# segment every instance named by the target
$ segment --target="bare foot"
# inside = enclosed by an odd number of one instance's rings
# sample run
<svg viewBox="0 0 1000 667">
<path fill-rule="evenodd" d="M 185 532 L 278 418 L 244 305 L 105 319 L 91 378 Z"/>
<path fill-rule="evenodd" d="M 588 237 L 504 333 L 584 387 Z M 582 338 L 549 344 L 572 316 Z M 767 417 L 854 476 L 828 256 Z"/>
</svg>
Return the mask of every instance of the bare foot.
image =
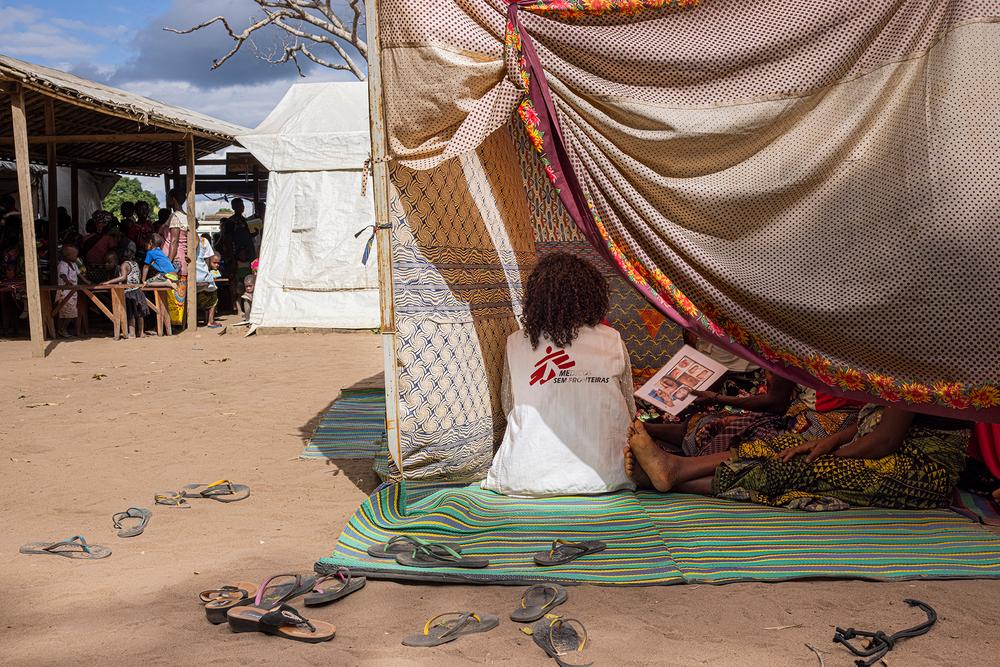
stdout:
<svg viewBox="0 0 1000 667">
<path fill-rule="evenodd" d="M 624 465 L 626 474 L 636 485 L 637 489 L 652 489 L 653 485 L 644 470 L 637 462 L 631 451 L 630 447 L 627 444 L 624 449 Z"/>
<path fill-rule="evenodd" d="M 675 482 L 676 457 L 661 450 L 649 435 L 641 421 L 636 420 L 631 429 L 628 446 L 638 466 L 644 471 L 653 487 L 660 492 L 670 491 Z"/>
</svg>

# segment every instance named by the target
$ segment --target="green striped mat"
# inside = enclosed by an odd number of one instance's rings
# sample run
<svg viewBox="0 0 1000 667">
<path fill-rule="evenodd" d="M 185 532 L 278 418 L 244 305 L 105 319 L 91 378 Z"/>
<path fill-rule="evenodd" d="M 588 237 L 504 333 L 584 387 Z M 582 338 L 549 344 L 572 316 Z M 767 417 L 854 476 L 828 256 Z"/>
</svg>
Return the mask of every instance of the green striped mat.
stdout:
<svg viewBox="0 0 1000 667">
<path fill-rule="evenodd" d="M 344 390 L 325 413 L 300 457 L 307 459 L 374 459 L 384 445 L 385 435 L 385 398 L 383 389 L 373 390 Z"/>
<path fill-rule="evenodd" d="M 524 500 L 506 497 L 473 487 L 406 483 L 383 487 L 361 505 L 342 533 L 332 555 L 317 562 L 317 571 L 328 572 L 342 564 L 373 578 L 513 584 L 541 581 L 614 585 L 654 585 L 748 581 L 776 581 L 803 578 L 851 578 L 883 580 L 930 578 L 1000 578 L 1000 536 L 948 510 L 906 511 L 859 509 L 826 513 L 808 513 L 681 494 L 629 493 Z M 466 554 L 490 557 L 491 563 L 485 570 L 408 568 L 367 556 L 367 547 L 397 534 L 461 542 Z M 559 567 L 539 568 L 531 561 L 531 554 L 545 549 L 555 539 L 599 539 L 608 543 L 608 550 Z"/>
</svg>

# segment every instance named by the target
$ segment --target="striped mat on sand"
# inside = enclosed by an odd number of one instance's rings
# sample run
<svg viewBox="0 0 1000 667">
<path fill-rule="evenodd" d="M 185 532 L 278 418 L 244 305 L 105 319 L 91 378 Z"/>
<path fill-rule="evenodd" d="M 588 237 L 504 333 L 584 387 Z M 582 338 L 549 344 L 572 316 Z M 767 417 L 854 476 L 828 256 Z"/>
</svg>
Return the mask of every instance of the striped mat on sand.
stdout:
<svg viewBox="0 0 1000 667">
<path fill-rule="evenodd" d="M 342 565 L 373 578 L 513 584 L 541 581 L 611 585 L 654 585 L 788 580 L 803 578 L 850 578 L 880 580 L 952 578 L 1000 578 L 1000 536 L 949 510 L 913 511 L 854 509 L 838 512 L 810 513 L 681 494 L 630 493 L 538 499 L 512 499 L 471 486 L 432 485 L 406 482 L 384 486 L 361 505 L 342 533 L 332 555 L 316 563 L 317 572 L 328 572 Z M 458 541 L 464 546 L 463 554 L 490 557 L 490 566 L 484 570 L 407 568 L 392 561 L 369 558 L 367 548 L 399 533 L 436 541 Z M 535 567 L 530 554 L 546 549 L 555 538 L 575 540 L 598 539 L 608 543 L 608 550 L 558 567 Z"/>
<path fill-rule="evenodd" d="M 344 390 L 322 417 L 313 435 L 299 457 L 307 459 L 373 459 L 384 445 L 385 433 L 385 404 L 384 389 L 367 390 Z"/>
</svg>

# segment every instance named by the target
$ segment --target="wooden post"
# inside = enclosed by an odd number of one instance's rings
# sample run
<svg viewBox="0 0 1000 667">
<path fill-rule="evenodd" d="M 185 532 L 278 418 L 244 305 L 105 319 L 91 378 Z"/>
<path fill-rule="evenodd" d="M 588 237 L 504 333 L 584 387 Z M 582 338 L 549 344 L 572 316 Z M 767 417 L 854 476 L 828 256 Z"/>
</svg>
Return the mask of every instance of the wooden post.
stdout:
<svg viewBox="0 0 1000 667">
<path fill-rule="evenodd" d="M 50 142 L 47 146 L 48 189 L 48 220 L 49 224 L 48 237 L 48 252 L 49 274 L 50 283 L 55 286 L 58 282 L 57 267 L 59 259 L 58 254 L 58 183 L 57 144 Z M 47 135 L 56 135 L 55 109 L 54 101 L 48 97 L 45 101 L 45 130 Z"/>
<path fill-rule="evenodd" d="M 79 226 L 80 218 L 79 205 L 79 172 L 77 167 L 74 163 L 71 167 L 71 214 L 73 226 L 75 231 L 80 231 Z"/>
<path fill-rule="evenodd" d="M 387 142 L 381 78 L 381 56 L 378 11 L 378 0 L 370 0 L 365 3 L 366 11 L 366 32 L 369 50 L 369 83 L 372 187 L 374 203 L 381 310 L 381 327 L 384 361 L 384 376 L 386 396 L 386 431 L 390 452 L 401 474 L 404 474 L 398 420 L 398 369 L 393 291 L 392 286 L 392 221 L 389 214 L 389 185 L 387 163 Z"/>
<path fill-rule="evenodd" d="M 186 149 L 186 188 L 187 192 L 186 205 L 188 221 L 187 242 L 187 292 L 185 301 L 187 312 L 187 325 L 189 331 L 194 332 L 197 326 L 196 262 L 197 253 L 199 249 L 200 241 L 197 234 L 197 223 L 195 207 L 196 182 L 195 148 L 193 135 L 188 135 L 185 145 Z"/>
<path fill-rule="evenodd" d="M 169 172 L 165 172 L 163 175 L 164 181 L 164 207 L 166 207 L 167 199 L 167 195 L 171 189 L 171 176 Z"/>
<path fill-rule="evenodd" d="M 12 125 L 14 137 L 15 155 L 22 224 L 28 305 L 29 325 L 32 357 L 45 357 L 40 288 L 30 174 L 30 163 L 25 105 L 23 87 L 19 84 L 14 84 L 13 92 L 10 92 Z"/>
</svg>

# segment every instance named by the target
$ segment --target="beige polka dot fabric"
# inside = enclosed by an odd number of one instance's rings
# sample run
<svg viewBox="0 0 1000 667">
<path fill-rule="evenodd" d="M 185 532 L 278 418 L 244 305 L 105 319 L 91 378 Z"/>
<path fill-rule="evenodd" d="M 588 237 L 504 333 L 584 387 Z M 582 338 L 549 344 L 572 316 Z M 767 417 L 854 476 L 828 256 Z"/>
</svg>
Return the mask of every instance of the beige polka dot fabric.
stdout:
<svg viewBox="0 0 1000 667">
<path fill-rule="evenodd" d="M 814 0 L 704 0 L 697 8 L 570 20 L 522 12 L 522 30 L 531 36 L 543 65 L 573 168 L 615 242 L 644 265 L 661 269 L 701 308 L 710 308 L 798 359 L 821 358 L 840 368 L 893 381 L 887 399 L 909 384 L 928 388 L 912 393 L 916 407 L 965 409 L 972 419 L 1000 419 L 1000 154 L 1000 5 L 997 1 L 870 0 L 862 5 Z M 380 0 L 385 94 L 391 156 L 412 169 L 427 169 L 474 149 L 507 121 L 521 98 L 503 59 L 506 4 L 500 0 Z"/>
</svg>

